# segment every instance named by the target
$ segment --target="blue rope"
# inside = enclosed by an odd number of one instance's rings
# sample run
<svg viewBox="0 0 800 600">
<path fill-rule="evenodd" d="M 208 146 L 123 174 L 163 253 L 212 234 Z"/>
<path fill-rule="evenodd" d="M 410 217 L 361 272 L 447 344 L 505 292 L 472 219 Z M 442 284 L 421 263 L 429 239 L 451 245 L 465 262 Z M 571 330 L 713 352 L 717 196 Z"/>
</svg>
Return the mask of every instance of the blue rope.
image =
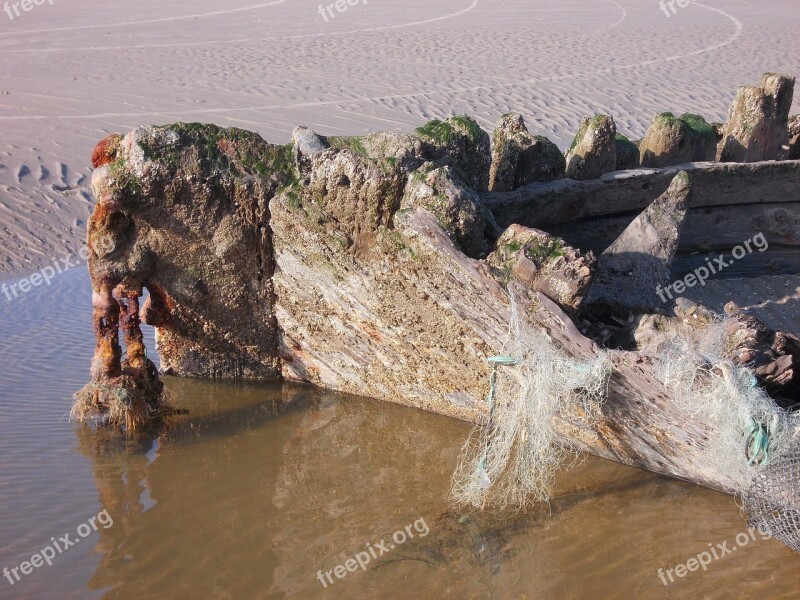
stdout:
<svg viewBox="0 0 800 600">
<path fill-rule="evenodd" d="M 770 459 L 771 441 L 771 428 L 767 425 L 758 422 L 754 419 L 751 419 L 752 427 L 746 443 L 745 454 L 749 466 L 759 466 L 768 464 Z M 758 383 L 757 379 L 753 373 L 747 373 L 748 377 L 746 384 L 751 388 L 755 388 Z"/>
<path fill-rule="evenodd" d="M 491 432 L 494 427 L 495 390 L 498 366 L 513 366 L 519 363 L 517 359 L 508 355 L 498 355 L 487 358 L 487 362 L 492 366 L 492 371 L 489 380 L 489 393 L 487 401 L 489 405 L 489 419 L 486 431 Z M 485 471 L 489 443 L 489 439 L 487 435 L 487 442 L 477 468 L 476 472 Z"/>
<path fill-rule="evenodd" d="M 746 447 L 746 457 L 750 466 L 758 466 L 767 464 L 769 462 L 770 442 L 770 432 L 768 427 L 753 420 L 751 430 Z"/>
</svg>

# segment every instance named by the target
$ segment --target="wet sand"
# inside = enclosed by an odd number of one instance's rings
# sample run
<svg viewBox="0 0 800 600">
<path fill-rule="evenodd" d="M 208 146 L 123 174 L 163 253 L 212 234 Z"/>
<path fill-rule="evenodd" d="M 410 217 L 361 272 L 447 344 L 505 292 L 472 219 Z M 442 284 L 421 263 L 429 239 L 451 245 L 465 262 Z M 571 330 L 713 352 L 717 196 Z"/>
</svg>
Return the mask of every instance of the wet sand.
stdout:
<svg viewBox="0 0 800 600">
<path fill-rule="evenodd" d="M 0 597 L 5 599 L 132 598 L 487 598 L 795 598 L 800 581 L 800 557 L 776 541 L 750 537 L 734 498 L 592 457 L 558 478 L 554 500 L 528 513 L 497 515 L 449 511 L 444 498 L 468 424 L 400 406 L 311 390 L 270 385 L 230 385 L 166 378 L 173 403 L 190 411 L 167 427 L 129 441 L 68 423 L 69 394 L 84 383 L 93 343 L 87 330 L 89 305 L 69 301 L 89 294 L 87 277 L 76 271 L 57 280 L 45 293 L 33 293 L 12 310 L 0 302 L 0 362 L 4 367 L 0 383 L 0 568 L 15 566 L 105 509 L 112 521 L 13 585 L 0 578 Z M 317 576 L 421 519 L 429 529 L 372 560 L 367 567 L 323 587 Z M 738 549 L 670 584 L 665 572 L 709 549 L 709 544 Z M 663 568 L 668 587 L 657 572 Z"/>
<path fill-rule="evenodd" d="M 166 378 L 175 403 L 190 411 L 169 428 L 127 443 L 67 422 L 71 394 L 86 382 L 92 350 L 89 286 L 84 268 L 78 267 L 12 301 L 0 296 L 0 568 L 15 566 L 105 508 L 115 521 L 13 586 L 0 578 L 1 598 L 296 598 L 383 597 L 410 598 L 794 598 L 800 582 L 800 558 L 774 540 L 757 540 L 666 587 L 659 574 L 719 543 L 731 546 L 746 527 L 731 497 L 596 459 L 559 478 L 559 495 L 547 509 L 499 518 L 448 512 L 443 497 L 468 425 L 411 409 L 305 389 L 218 384 Z M 567 147 L 582 117 L 599 111 L 613 114 L 623 134 L 641 137 L 651 116 L 661 111 L 694 112 L 721 121 L 738 85 L 757 82 L 762 71 L 780 70 L 800 75 L 800 13 L 794 0 L 693 4 L 666 18 L 655 2 L 567 0 L 563 2 L 458 0 L 436 2 L 371 0 L 325 19 L 311 0 L 221 3 L 202 0 L 181 6 L 150 0 L 127 4 L 80 0 L 55 0 L 12 20 L 0 11 L 0 271 L 15 281 L 40 265 L 79 250 L 91 208 L 89 154 L 100 137 L 145 124 L 195 120 L 253 129 L 272 142 L 286 142 L 294 125 L 306 124 L 325 134 L 355 134 L 377 130 L 410 131 L 427 119 L 468 112 L 489 130 L 504 111 L 521 111 L 532 131 Z M 712 281 L 696 296 L 713 307 L 731 298 L 796 332 L 800 283 L 795 276 L 748 281 Z M 317 576 L 421 517 L 431 532 L 402 545 L 368 567 L 324 589 Z"/>
</svg>

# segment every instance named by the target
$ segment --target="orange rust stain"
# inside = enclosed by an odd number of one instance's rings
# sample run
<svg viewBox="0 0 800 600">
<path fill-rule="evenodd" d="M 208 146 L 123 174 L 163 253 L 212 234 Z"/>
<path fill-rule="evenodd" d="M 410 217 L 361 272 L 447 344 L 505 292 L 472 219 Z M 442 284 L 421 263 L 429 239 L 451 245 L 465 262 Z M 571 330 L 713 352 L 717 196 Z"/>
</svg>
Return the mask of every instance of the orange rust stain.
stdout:
<svg viewBox="0 0 800 600">
<path fill-rule="evenodd" d="M 373 327 L 369 325 L 363 324 L 361 328 L 372 340 L 379 343 L 383 343 L 383 339 L 379 332 Z"/>
<path fill-rule="evenodd" d="M 115 161 L 121 137 L 117 134 L 111 134 L 99 142 L 93 150 L 91 159 L 93 167 L 97 168 L 103 165 L 109 164 Z"/>
</svg>

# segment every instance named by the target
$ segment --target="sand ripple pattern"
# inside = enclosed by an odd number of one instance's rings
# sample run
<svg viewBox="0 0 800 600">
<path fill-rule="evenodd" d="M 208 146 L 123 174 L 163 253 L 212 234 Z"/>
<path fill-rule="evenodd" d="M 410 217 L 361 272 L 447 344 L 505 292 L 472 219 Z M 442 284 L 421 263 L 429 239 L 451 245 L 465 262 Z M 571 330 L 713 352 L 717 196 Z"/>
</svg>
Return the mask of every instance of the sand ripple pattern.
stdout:
<svg viewBox="0 0 800 600">
<path fill-rule="evenodd" d="M 64 246 L 77 249 L 83 237 L 83 225 L 91 207 L 88 186 L 88 157 L 95 142 L 107 134 L 145 124 L 195 120 L 254 129 L 272 142 L 286 142 L 293 127 L 303 123 L 327 134 L 355 134 L 378 129 L 408 131 L 430 118 L 468 112 L 489 129 L 501 114 L 515 109 L 524 115 L 531 129 L 564 147 L 569 144 L 581 117 L 597 112 L 613 113 L 621 133 L 641 138 L 651 117 L 661 111 L 697 112 L 712 120 L 723 120 L 737 85 L 756 81 L 763 69 L 798 73 L 800 13 L 793 0 L 779 0 L 757 11 L 694 3 L 667 20 L 656 4 L 621 0 L 506 0 L 444 0 L 433 5 L 425 0 L 370 0 L 369 5 L 356 5 L 325 23 L 314 0 L 252 4 L 242 0 L 222 9 L 217 1 L 201 0 L 188 15 L 155 0 L 113 8 L 99 0 L 82 0 L 80 11 L 65 5 L 41 6 L 21 23 L 4 23 L 0 32 L 0 122 L 0 223 L 7 241 L 0 250 L 0 271 L 26 269 Z M 72 176 L 61 193 L 36 177 L 41 164 L 52 174 L 59 163 L 85 179 Z"/>
</svg>

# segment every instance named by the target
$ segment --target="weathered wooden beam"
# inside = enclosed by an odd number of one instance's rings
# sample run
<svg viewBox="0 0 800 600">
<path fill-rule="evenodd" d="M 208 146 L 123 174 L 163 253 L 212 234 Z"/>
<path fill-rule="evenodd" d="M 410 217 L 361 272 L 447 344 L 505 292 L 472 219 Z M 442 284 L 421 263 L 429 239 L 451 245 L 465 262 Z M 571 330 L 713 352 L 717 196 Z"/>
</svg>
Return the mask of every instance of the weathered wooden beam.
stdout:
<svg viewBox="0 0 800 600">
<path fill-rule="evenodd" d="M 731 205 L 689 209 L 679 243 L 679 253 L 724 251 L 743 243 L 758 233 L 763 233 L 771 251 L 780 250 L 789 253 L 782 260 L 790 260 L 791 253 L 800 250 L 800 203 L 769 203 L 750 205 Z M 598 254 L 605 250 L 640 213 L 631 212 L 545 226 L 546 231 L 564 239 L 575 247 Z M 796 272 L 800 270 L 793 267 L 789 272 Z"/>
<path fill-rule="evenodd" d="M 714 446 L 716 431 L 714 423 L 701 421 L 684 409 L 654 376 L 652 358 L 636 352 L 618 352 L 611 355 L 612 371 L 607 398 L 598 421 L 588 426 L 583 415 L 559 413 L 556 418 L 556 427 L 562 437 L 578 448 L 601 457 L 695 483 L 717 490 L 729 492 L 737 487 L 735 479 L 715 466 L 718 462 Z M 534 319 L 563 350 L 575 358 L 588 359 L 596 357 L 600 350 L 579 332 L 573 323 L 553 301 L 537 293 L 535 300 Z"/>
<path fill-rule="evenodd" d="M 494 192 L 481 194 L 482 200 L 491 211 L 501 228 L 516 224 L 548 230 L 550 226 L 600 217 L 609 217 L 639 212 L 665 191 L 676 174 L 683 170 L 691 174 L 694 187 L 693 200 L 689 208 L 722 207 L 745 205 L 781 203 L 800 203 L 800 161 L 772 161 L 744 164 L 722 163 L 691 163 L 659 169 L 638 169 L 608 173 L 598 179 L 583 181 L 564 179 L 551 182 L 530 184 L 511 192 Z"/>
<path fill-rule="evenodd" d="M 719 466 L 718 423 L 698 418 L 655 377 L 654 358 L 639 352 L 608 352 L 580 332 L 564 311 L 516 271 L 465 255 L 465 234 L 484 231 L 485 215 L 478 198 L 452 166 L 427 163 L 410 172 L 393 156 L 375 158 L 353 148 L 329 148 L 311 156 L 306 167 L 293 161 L 290 147 L 271 146 L 252 133 L 195 124 L 180 124 L 136 130 L 117 141 L 108 165 L 98 167 L 92 180 L 96 195 L 103 198 L 90 223 L 90 236 L 109 235 L 115 240 L 115 252 L 91 257 L 90 268 L 96 291 L 103 281 L 122 282 L 127 290 L 151 289 L 156 301 L 144 314 L 158 328 L 161 359 L 175 375 L 296 380 L 333 390 L 401 403 L 475 422 L 487 415 L 488 357 L 504 353 L 514 314 L 529 331 L 545 331 L 559 351 L 576 358 L 606 357 L 613 370 L 600 420 L 561 411 L 555 422 L 564 441 L 601 456 L 721 490 L 736 488 L 736 474 Z M 800 162 L 754 165 L 689 166 L 699 174 L 697 206 L 719 197 L 720 176 L 742 193 L 742 206 L 795 198 Z M 609 188 L 627 191 L 618 197 L 608 192 L 610 207 L 598 196 L 581 209 L 580 189 L 561 204 L 575 206 L 573 218 L 634 212 L 634 204 L 643 208 L 666 188 L 678 168 L 658 171 L 657 177 L 630 175 L 610 179 Z M 534 248 L 509 239 L 508 253 L 540 250 L 525 255 L 531 262 L 545 255 L 560 263 L 571 261 L 576 277 L 587 278 L 589 266 L 561 244 Z M 450 139 L 463 146 L 447 149 L 449 157 L 482 158 L 465 135 Z M 123 377 L 111 382 L 126 391 L 139 383 Z M 509 294 L 511 286 L 523 305 L 513 314 Z M 107 412 L 121 408 L 106 401 L 91 405 Z M 484 160 L 463 160 L 463 165 L 484 169 Z M 524 198 L 527 192 L 518 190 L 501 198 Z M 91 383 L 86 394 L 109 381 L 102 379 Z M 144 392 L 160 395 L 161 389 L 153 385 Z M 564 294 L 573 297 L 577 291 L 566 286 Z"/>
</svg>

